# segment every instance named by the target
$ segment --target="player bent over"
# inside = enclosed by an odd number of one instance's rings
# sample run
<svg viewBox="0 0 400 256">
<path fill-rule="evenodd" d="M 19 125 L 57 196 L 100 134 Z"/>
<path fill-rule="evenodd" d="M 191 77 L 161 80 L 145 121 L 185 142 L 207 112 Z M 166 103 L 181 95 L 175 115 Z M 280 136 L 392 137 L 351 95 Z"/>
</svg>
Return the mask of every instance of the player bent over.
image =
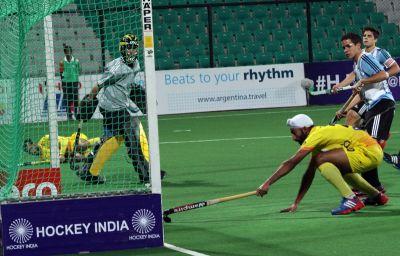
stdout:
<svg viewBox="0 0 400 256">
<path fill-rule="evenodd" d="M 294 203 L 288 208 L 281 211 L 284 212 L 294 212 L 311 185 L 315 174 L 317 168 L 324 178 L 328 181 L 339 191 L 343 198 L 338 208 L 332 210 L 332 215 L 341 215 L 350 213 L 362 209 L 367 204 L 372 205 L 383 205 L 387 203 L 389 199 L 386 195 L 380 192 L 361 177 L 360 173 L 365 172 L 377 167 L 382 161 L 383 153 L 379 144 L 367 133 L 361 130 L 357 130 L 350 126 L 339 125 L 319 126 L 314 126 L 312 119 L 305 114 L 299 114 L 287 120 L 287 124 L 290 128 L 293 140 L 298 142 L 301 146 L 299 150 L 289 159 L 283 162 L 276 172 L 265 181 L 257 190 L 257 195 L 260 196 L 267 194 L 270 186 L 282 177 L 290 172 L 310 153 L 312 153 L 312 157 L 308 167 L 302 179 L 300 189 Z M 368 197 L 362 201 L 354 194 L 349 185 L 350 185 L 368 194 Z"/>
<path fill-rule="evenodd" d="M 142 113 L 137 104 L 131 98 L 131 92 L 135 86 L 136 75 L 140 72 L 140 67 L 138 57 L 139 49 L 139 43 L 136 35 L 126 34 L 121 39 L 119 43 L 119 49 L 121 56 L 113 60 L 107 64 L 103 75 L 96 86 L 93 87 L 87 99 L 92 100 L 97 96 L 99 109 L 103 117 L 103 122 L 104 134 L 100 144 L 94 150 L 87 162 L 77 174 L 83 180 L 95 183 L 99 180 L 99 174 L 105 163 L 118 149 L 123 142 L 126 146 L 128 155 L 132 161 L 133 166 L 139 175 L 139 179 L 141 183 L 149 183 L 149 163 L 147 139 L 139 119 Z M 161 179 L 165 174 L 164 170 L 161 172 Z"/>
</svg>

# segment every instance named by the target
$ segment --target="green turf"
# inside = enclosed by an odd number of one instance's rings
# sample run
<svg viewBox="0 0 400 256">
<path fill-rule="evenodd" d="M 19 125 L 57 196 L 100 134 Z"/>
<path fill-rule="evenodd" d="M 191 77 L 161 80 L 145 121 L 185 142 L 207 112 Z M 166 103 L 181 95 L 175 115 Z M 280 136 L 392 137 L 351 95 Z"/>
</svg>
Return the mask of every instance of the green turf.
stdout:
<svg viewBox="0 0 400 256">
<path fill-rule="evenodd" d="M 174 245 L 209 255 L 251 256 L 268 255 L 313 255 L 317 256 L 346 255 L 397 255 L 400 248 L 398 241 L 400 214 L 400 172 L 385 163 L 380 168 L 381 179 L 387 188 L 390 199 L 389 205 L 381 207 L 367 207 L 353 215 L 332 217 L 329 210 L 338 206 L 340 199 L 339 193 L 317 173 L 313 185 L 296 212 L 281 214 L 279 210 L 288 207 L 293 201 L 298 190 L 301 177 L 306 167 L 308 161 L 303 161 L 293 172 L 272 186 L 268 195 L 264 198 L 252 197 L 178 214 L 171 215 L 173 222 L 165 225 L 165 242 Z M 291 140 L 286 124 L 286 119 L 298 113 L 310 114 L 316 124 L 326 125 L 338 107 L 320 107 L 270 109 L 164 116 L 159 118 L 161 166 L 169 172 L 163 184 L 163 209 L 183 204 L 226 196 L 254 190 L 274 171 L 281 162 L 291 156 L 298 149 L 298 145 Z M 165 248 L 99 253 L 94 255 L 184 255 Z M 399 118 L 396 117 L 392 127 L 392 136 L 387 147 L 387 152 L 398 152 L 400 143 Z M 78 179 L 63 169 L 63 177 L 71 184 L 80 184 Z M 122 157 L 124 151 L 120 151 L 117 157 Z M 101 187 L 106 190 L 110 184 L 106 184 Z"/>
<path fill-rule="evenodd" d="M 293 172 L 272 186 L 269 194 L 264 198 L 248 198 L 180 214 L 172 215 L 173 223 L 165 225 L 166 242 L 210 255 L 375 255 L 379 254 L 394 255 L 400 247 L 396 238 L 398 222 L 400 218 L 400 190 L 397 184 L 400 178 L 399 172 L 384 163 L 380 171 L 382 180 L 386 186 L 391 200 L 389 206 L 379 207 L 368 207 L 355 215 L 335 217 L 330 215 L 330 210 L 339 204 L 340 196 L 318 173 L 313 185 L 295 214 L 280 214 L 279 210 L 289 206 L 293 201 L 299 187 L 300 180 L 308 161 L 304 161 Z M 168 208 L 176 205 L 240 193 L 253 190 L 271 174 L 281 162 L 293 154 L 299 146 L 291 140 L 285 123 L 286 119 L 297 113 L 308 113 L 317 124 L 327 124 L 336 108 L 328 107 L 305 108 L 211 113 L 183 117 L 177 121 L 172 117 L 160 118 L 162 162 L 171 173 L 163 187 L 164 208 Z M 399 143 L 399 121 L 397 117 L 392 127 L 393 134 L 387 148 L 388 152 L 397 152 Z M 173 141 L 192 141 L 195 140 L 220 140 L 206 142 L 173 144 L 165 143 Z M 174 129 L 186 129 L 192 132 L 179 134 L 173 133 Z"/>
</svg>

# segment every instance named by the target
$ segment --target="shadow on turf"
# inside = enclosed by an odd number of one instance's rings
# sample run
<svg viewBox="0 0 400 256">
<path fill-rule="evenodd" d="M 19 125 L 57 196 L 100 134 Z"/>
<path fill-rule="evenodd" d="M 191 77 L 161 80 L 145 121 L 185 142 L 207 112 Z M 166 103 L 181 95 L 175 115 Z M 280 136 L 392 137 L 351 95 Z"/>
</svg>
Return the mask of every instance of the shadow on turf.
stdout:
<svg viewBox="0 0 400 256">
<path fill-rule="evenodd" d="M 228 168 L 230 167 L 224 168 L 217 168 L 221 166 L 219 166 L 215 168 L 213 168 L 207 171 L 201 171 L 202 174 L 209 174 L 222 173 L 227 172 L 231 174 L 231 173 L 236 171 L 253 170 L 261 169 L 262 170 L 266 170 L 269 168 L 276 168 L 276 165 L 274 164 L 265 164 L 263 165 L 247 166 L 243 166 Z M 207 168 L 210 168 L 210 165 L 207 165 Z"/>
<path fill-rule="evenodd" d="M 219 238 L 223 237 L 224 241 L 220 241 L 221 245 L 225 242 L 235 243 L 236 241 L 240 241 L 240 247 L 235 249 L 240 251 L 240 253 L 234 253 L 231 251 L 220 251 L 203 249 L 193 249 L 195 250 L 208 255 L 218 255 L 227 256 L 225 255 L 234 256 L 240 256 L 247 255 L 245 256 L 274 255 L 287 255 L 306 256 L 310 256 L 310 254 L 301 252 L 296 250 L 279 245 L 275 243 L 266 243 L 264 239 L 259 239 L 247 238 L 243 236 L 237 236 L 233 234 L 228 234 L 224 232 L 213 231 L 208 228 L 189 226 L 185 227 L 179 226 L 180 227 L 174 228 L 174 232 L 189 232 L 193 234 L 197 234 L 201 233 L 206 234 L 210 237 L 214 236 Z M 250 245 L 253 247 L 262 248 L 270 253 L 266 254 L 257 252 L 253 254 L 248 251 L 244 255 L 242 250 L 244 245 Z M 221 246 L 221 250 L 224 250 L 225 246 Z"/>
<path fill-rule="evenodd" d="M 228 185 L 223 185 L 215 183 L 207 182 L 206 182 L 203 180 L 183 180 L 185 181 L 177 182 L 163 181 L 162 184 L 163 187 L 192 187 L 196 186 L 207 187 L 225 187 Z"/>
<path fill-rule="evenodd" d="M 251 219 L 247 218 L 230 217 L 229 220 L 232 223 L 250 222 L 254 222 L 266 220 L 279 219 L 296 219 L 300 220 L 317 219 L 345 218 L 384 217 L 389 217 L 400 216 L 400 209 L 388 209 L 384 207 L 369 207 L 361 210 L 361 211 L 347 215 L 332 216 L 329 211 L 325 210 L 310 210 L 293 213 L 287 213 L 273 212 L 265 213 L 254 215 Z M 188 221 L 180 220 L 176 222 L 181 224 L 188 223 L 226 223 L 226 216 L 222 216 L 221 218 L 209 218 L 205 219 L 197 218 L 193 220 Z M 310 214 L 310 216 L 304 216 L 304 214 Z M 315 215 L 316 214 L 322 214 L 324 215 Z"/>
</svg>

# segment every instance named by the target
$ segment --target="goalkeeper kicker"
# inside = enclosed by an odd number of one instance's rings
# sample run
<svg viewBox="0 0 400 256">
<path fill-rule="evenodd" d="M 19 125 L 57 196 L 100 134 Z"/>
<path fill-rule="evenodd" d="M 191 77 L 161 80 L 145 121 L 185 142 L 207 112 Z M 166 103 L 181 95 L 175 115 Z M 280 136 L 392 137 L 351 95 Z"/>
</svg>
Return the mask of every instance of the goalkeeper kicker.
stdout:
<svg viewBox="0 0 400 256">
<path fill-rule="evenodd" d="M 119 49 L 121 56 L 113 60 L 106 65 L 105 70 L 101 78 L 81 103 L 81 106 L 85 106 L 86 102 L 96 102 L 103 117 L 103 123 L 104 133 L 100 143 L 95 146 L 94 150 L 88 157 L 87 161 L 76 174 L 83 180 L 95 184 L 103 183 L 104 179 L 99 175 L 105 164 L 118 149 L 123 142 L 127 149 L 127 153 L 135 170 L 138 174 L 140 183 L 147 184 L 150 182 L 149 171 L 149 155 L 147 139 L 143 128 L 139 118 L 145 112 L 144 105 L 145 99 L 144 88 L 140 90 L 142 96 L 139 102 L 136 98 L 132 97 L 132 91 L 139 91 L 138 87 L 135 82 L 135 78 L 140 71 L 140 67 L 138 59 L 139 47 L 138 36 L 131 34 L 126 34 L 121 39 L 119 43 Z M 161 180 L 165 175 L 166 171 L 161 171 Z M 81 107 L 80 112 L 84 112 Z M 95 109 L 92 105 L 91 110 Z"/>
</svg>

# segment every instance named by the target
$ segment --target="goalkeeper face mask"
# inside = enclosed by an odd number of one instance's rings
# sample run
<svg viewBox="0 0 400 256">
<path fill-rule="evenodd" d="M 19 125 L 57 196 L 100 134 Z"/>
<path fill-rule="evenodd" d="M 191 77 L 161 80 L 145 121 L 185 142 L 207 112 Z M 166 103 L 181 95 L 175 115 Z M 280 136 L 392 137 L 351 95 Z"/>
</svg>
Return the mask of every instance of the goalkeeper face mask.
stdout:
<svg viewBox="0 0 400 256">
<path fill-rule="evenodd" d="M 138 55 L 138 48 L 139 46 L 137 36 L 130 34 L 126 34 L 128 35 L 123 36 L 119 44 L 119 49 L 125 63 L 129 65 L 134 64 L 134 63 L 137 59 Z"/>
</svg>

